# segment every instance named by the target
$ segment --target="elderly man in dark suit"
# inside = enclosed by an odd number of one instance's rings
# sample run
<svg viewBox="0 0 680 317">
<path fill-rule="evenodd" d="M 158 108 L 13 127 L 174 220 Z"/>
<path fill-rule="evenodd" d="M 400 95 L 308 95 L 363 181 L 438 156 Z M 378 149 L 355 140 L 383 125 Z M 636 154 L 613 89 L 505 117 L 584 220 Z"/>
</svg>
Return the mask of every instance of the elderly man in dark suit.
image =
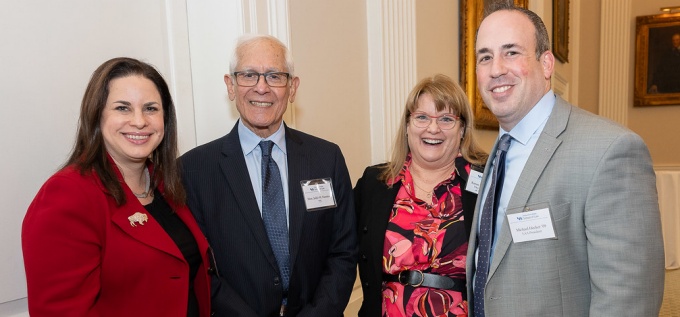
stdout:
<svg viewBox="0 0 680 317">
<path fill-rule="evenodd" d="M 188 204 L 214 250 L 218 270 L 213 278 L 213 308 L 218 316 L 341 316 L 349 299 L 356 274 L 356 235 L 351 182 L 343 155 L 337 145 L 287 127 L 282 119 L 288 103 L 293 101 L 300 81 L 295 75 L 290 53 L 283 43 L 271 36 L 243 36 L 238 43 L 230 67 L 230 73 L 224 76 L 230 100 L 234 100 L 240 115 L 239 121 L 227 135 L 190 151 L 181 157 L 184 181 L 188 194 Z"/>
</svg>

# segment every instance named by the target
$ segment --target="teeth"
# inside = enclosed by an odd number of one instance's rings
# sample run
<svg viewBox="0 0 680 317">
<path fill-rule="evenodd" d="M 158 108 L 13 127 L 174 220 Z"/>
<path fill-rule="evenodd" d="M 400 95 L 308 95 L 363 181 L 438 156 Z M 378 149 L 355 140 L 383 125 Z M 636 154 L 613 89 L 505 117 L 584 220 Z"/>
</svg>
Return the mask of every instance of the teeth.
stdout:
<svg viewBox="0 0 680 317">
<path fill-rule="evenodd" d="M 268 107 L 272 105 L 272 103 L 270 102 L 259 102 L 251 101 L 250 103 L 255 106 L 260 107 Z"/>
<path fill-rule="evenodd" d="M 127 138 L 135 140 L 141 140 L 148 139 L 149 137 L 149 135 L 126 135 Z"/>
<path fill-rule="evenodd" d="M 424 142 L 428 144 L 439 144 L 443 142 L 442 140 L 430 139 L 423 139 Z"/>
<path fill-rule="evenodd" d="M 510 90 L 510 86 L 501 86 L 503 87 L 499 87 L 492 90 L 492 91 L 496 93 L 500 93 L 508 90 L 509 88 Z"/>
</svg>

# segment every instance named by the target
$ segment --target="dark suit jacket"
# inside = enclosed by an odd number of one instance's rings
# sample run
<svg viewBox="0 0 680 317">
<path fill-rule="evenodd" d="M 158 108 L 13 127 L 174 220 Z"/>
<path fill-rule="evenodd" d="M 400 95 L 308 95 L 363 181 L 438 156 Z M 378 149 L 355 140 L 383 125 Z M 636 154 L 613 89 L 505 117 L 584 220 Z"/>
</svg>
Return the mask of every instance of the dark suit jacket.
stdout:
<svg viewBox="0 0 680 317">
<path fill-rule="evenodd" d="M 72 167 L 68 167 L 54 174 L 42 187 L 29 207 L 23 222 L 22 243 L 28 290 L 28 306 L 30 315 L 34 317 L 86 316 L 91 317 L 112 316 L 145 316 L 186 317 L 189 286 L 189 265 L 173 240 L 139 202 L 117 173 L 128 201 L 121 206 L 117 206 L 112 196 L 108 194 L 97 176 L 92 174 L 82 175 Z M 168 202 L 192 233 L 202 254 L 203 263 L 194 280 L 194 289 L 199 302 L 200 316 L 205 317 L 210 316 L 210 280 L 208 276 L 208 244 L 200 229 L 187 208 L 176 206 Z M 128 217 L 138 212 L 148 214 L 148 221 L 141 225 L 131 226 Z"/>
<path fill-rule="evenodd" d="M 385 235 L 390 214 L 397 194 L 401 186 L 401 182 L 396 183 L 392 188 L 388 188 L 386 184 L 378 179 L 383 164 L 366 168 L 362 177 L 358 181 L 354 191 L 358 225 L 359 257 L 359 271 L 363 293 L 363 303 L 358 315 L 372 317 L 381 315 L 382 291 L 382 259 Z M 469 236 L 477 195 L 464 189 L 468 176 L 465 167 L 466 161 L 462 158 L 456 160 L 456 166 L 463 180 L 461 184 L 462 188 L 463 216 L 467 233 Z"/>
<path fill-rule="evenodd" d="M 268 239 L 250 179 L 238 135 L 237 123 L 228 135 L 191 150 L 180 158 L 184 171 L 183 178 L 188 194 L 188 204 L 213 247 L 220 277 L 213 279 L 213 308 L 218 316 L 277 316 L 284 295 L 275 257 Z M 337 145 L 292 129 L 285 127 L 288 169 L 291 276 L 288 294 L 288 316 L 341 316 L 349 299 L 356 274 L 356 237 L 354 208 L 349 175 L 342 153 Z M 337 204 L 336 208 L 307 212 L 303 198 L 300 181 L 331 177 Z"/>
</svg>

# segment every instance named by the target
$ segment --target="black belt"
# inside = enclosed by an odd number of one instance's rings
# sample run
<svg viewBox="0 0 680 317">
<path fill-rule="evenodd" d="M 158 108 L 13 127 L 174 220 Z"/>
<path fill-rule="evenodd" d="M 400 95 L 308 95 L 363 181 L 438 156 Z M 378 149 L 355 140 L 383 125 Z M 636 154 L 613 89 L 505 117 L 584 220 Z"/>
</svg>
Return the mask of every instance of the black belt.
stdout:
<svg viewBox="0 0 680 317">
<path fill-rule="evenodd" d="M 418 287 L 420 286 L 461 292 L 465 294 L 467 290 L 465 280 L 452 278 L 436 274 L 429 273 L 425 273 L 419 270 L 407 270 L 401 272 L 397 275 L 383 273 L 383 281 L 392 282 L 398 282 L 404 285 L 409 285 L 414 287 Z"/>
</svg>

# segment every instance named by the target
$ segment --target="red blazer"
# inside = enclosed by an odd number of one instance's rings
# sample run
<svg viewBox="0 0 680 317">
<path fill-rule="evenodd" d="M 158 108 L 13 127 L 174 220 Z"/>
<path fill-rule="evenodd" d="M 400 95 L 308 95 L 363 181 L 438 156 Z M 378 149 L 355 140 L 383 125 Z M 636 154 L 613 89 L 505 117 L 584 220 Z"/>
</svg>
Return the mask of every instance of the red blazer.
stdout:
<svg viewBox="0 0 680 317">
<path fill-rule="evenodd" d="M 93 316 L 141 316 L 186 317 L 189 284 L 189 266 L 177 246 L 164 230 L 149 214 L 121 179 L 127 202 L 119 208 L 111 195 L 107 194 L 98 177 L 92 174 L 82 175 L 72 167 L 68 167 L 54 174 L 42 187 L 29 207 L 23 222 L 22 233 L 22 246 L 27 280 L 29 313 L 32 317 Z M 199 302 L 200 316 L 210 316 L 210 285 L 207 241 L 187 208 L 175 206 L 168 201 L 193 234 L 202 253 L 203 263 L 194 281 L 194 289 Z M 148 215 L 148 222 L 132 226 L 128 217 L 138 212 Z"/>
</svg>

